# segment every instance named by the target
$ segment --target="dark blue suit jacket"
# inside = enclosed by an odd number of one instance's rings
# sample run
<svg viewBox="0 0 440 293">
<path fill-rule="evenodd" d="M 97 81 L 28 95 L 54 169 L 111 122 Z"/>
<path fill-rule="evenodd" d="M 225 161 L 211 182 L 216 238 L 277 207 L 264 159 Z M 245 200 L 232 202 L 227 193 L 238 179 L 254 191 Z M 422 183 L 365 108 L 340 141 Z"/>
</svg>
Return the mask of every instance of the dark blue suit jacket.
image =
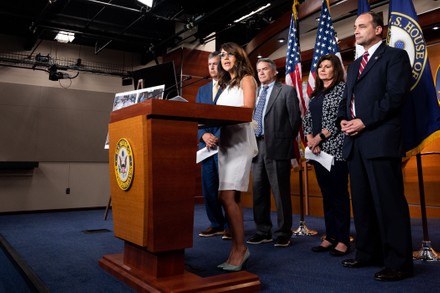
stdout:
<svg viewBox="0 0 440 293">
<path fill-rule="evenodd" d="M 207 84 L 199 88 L 196 98 L 196 102 L 198 103 L 211 104 L 215 104 L 221 92 L 220 88 L 213 102 L 212 94 L 213 86 L 213 85 L 212 81 Z M 206 147 L 206 145 L 202 139 L 203 134 L 207 133 L 211 133 L 214 134 L 218 139 L 220 136 L 220 127 L 210 127 L 206 128 L 202 128 L 198 130 L 199 149 Z"/>
<path fill-rule="evenodd" d="M 357 76 L 362 57 L 357 59 L 348 67 L 346 88 L 338 112 L 337 126 L 340 127 L 340 119 L 351 120 L 350 107 L 351 96 L 355 95 L 356 116 L 362 120 L 366 128 L 356 136 L 345 136 L 342 156 L 346 159 L 350 157 L 354 139 L 359 140 L 359 146 L 360 150 L 366 158 L 393 157 L 400 157 L 404 155 L 401 118 L 401 111 L 409 91 L 411 75 L 411 68 L 408 54 L 403 50 L 390 47 L 382 43 L 370 58 L 365 68 L 358 79 Z"/>
</svg>

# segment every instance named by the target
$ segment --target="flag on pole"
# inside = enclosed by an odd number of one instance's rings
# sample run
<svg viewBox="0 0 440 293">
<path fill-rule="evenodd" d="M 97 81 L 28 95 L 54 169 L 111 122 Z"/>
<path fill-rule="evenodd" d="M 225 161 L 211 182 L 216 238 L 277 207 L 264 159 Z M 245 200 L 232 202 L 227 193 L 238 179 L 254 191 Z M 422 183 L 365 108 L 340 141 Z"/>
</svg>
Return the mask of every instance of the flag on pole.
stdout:
<svg viewBox="0 0 440 293">
<path fill-rule="evenodd" d="M 290 25 L 288 39 L 288 43 L 286 55 L 286 70 L 285 83 L 288 85 L 293 86 L 296 90 L 299 101 L 300 108 L 302 117 L 304 115 L 307 109 L 308 102 L 304 98 L 302 88 L 302 74 L 301 59 L 298 34 L 297 25 L 297 13 L 296 6 L 299 0 L 295 0 L 292 8 L 293 10 Z"/>
<path fill-rule="evenodd" d="M 337 44 L 336 35 L 330 14 L 328 0 L 323 0 L 322 5 L 321 13 L 318 24 L 317 33 L 311 67 L 310 72 L 308 79 L 307 94 L 309 97 L 315 88 L 316 68 L 317 63 L 322 55 L 330 54 L 334 54 L 338 56 L 342 63 L 341 55 Z"/>
<path fill-rule="evenodd" d="M 412 65 L 412 80 L 411 91 L 403 110 L 404 147 L 407 158 L 418 153 L 428 144 L 436 138 L 440 137 L 440 102 L 437 97 L 429 62 L 426 43 L 424 39 L 422 30 L 418 23 L 418 18 L 415 9 L 411 0 L 404 1 L 398 0 L 390 0 L 389 7 L 389 14 L 387 43 L 393 47 L 404 49 L 407 51 Z"/>
<path fill-rule="evenodd" d="M 358 0 L 358 6 L 357 13 L 358 17 L 359 15 L 364 13 L 370 11 L 370 9 L 369 0 Z M 363 55 L 364 51 L 364 47 L 356 44 L 355 59 L 356 59 Z"/>
<path fill-rule="evenodd" d="M 302 76 L 301 59 L 299 41 L 299 32 L 297 28 L 297 22 L 298 18 L 297 7 L 299 4 L 299 0 L 294 0 L 292 7 L 292 14 L 289 31 L 287 51 L 286 53 L 285 84 L 295 88 L 299 102 L 299 106 L 301 111 L 301 117 L 303 117 L 306 112 L 308 105 L 308 99 L 306 100 L 303 94 L 302 85 Z M 301 143 L 305 145 L 302 126 L 300 129 L 295 145 L 295 155 L 297 160 L 296 165 L 302 156 L 301 147 Z"/>
</svg>

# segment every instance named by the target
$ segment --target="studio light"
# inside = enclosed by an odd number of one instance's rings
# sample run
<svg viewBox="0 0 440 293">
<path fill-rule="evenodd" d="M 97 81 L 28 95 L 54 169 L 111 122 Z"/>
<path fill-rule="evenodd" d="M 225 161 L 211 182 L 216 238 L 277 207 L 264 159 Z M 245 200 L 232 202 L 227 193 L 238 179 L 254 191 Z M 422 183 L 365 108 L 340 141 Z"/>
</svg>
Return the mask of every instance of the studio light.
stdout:
<svg viewBox="0 0 440 293">
<path fill-rule="evenodd" d="M 146 5 L 146 6 L 151 8 L 153 5 L 153 0 L 139 0 L 137 1 L 145 5 Z"/>
<path fill-rule="evenodd" d="M 60 76 L 57 70 L 57 66 L 56 65 L 52 65 L 49 69 L 49 80 L 53 81 L 57 81 L 61 78 L 60 77 L 62 78 L 62 75 Z"/>
<path fill-rule="evenodd" d="M 234 23 L 238 23 L 244 20 L 261 11 L 271 6 L 271 3 L 267 3 L 266 5 L 262 6 L 256 10 L 251 12 L 248 14 L 243 16 L 238 19 L 234 20 Z"/>
<path fill-rule="evenodd" d="M 66 72 L 62 72 L 58 71 L 59 67 L 58 69 L 57 65 L 52 65 L 49 69 L 49 80 L 53 81 L 57 81 L 61 79 L 72 79 L 76 78 L 79 74 L 79 72 L 77 72 L 77 74 L 73 76 L 70 75 Z"/>
<path fill-rule="evenodd" d="M 75 37 L 75 33 L 63 31 L 61 31 L 55 36 L 55 40 L 61 43 L 68 43 L 73 41 Z"/>
<path fill-rule="evenodd" d="M 125 77 L 122 77 L 122 85 L 125 86 L 132 85 L 133 81 L 132 77 L 127 76 L 123 76 Z"/>
</svg>

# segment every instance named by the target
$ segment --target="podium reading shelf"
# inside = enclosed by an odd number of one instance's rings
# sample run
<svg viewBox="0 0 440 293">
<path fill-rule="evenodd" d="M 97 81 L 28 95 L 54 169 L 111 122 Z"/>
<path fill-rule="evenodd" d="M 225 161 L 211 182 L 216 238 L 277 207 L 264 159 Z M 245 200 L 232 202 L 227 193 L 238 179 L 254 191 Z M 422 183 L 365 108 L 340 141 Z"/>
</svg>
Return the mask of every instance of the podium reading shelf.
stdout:
<svg viewBox="0 0 440 293">
<path fill-rule="evenodd" d="M 104 255 L 98 264 L 104 269 L 140 292 L 254 292 L 260 290 L 260 282 L 258 276 L 245 271 L 202 277 L 184 270 L 184 249 L 192 247 L 194 211 L 195 180 L 198 123 L 219 125 L 240 123 L 252 121 L 252 109 L 162 100 L 150 100 L 112 112 L 110 117 L 109 132 L 109 156 L 112 209 L 115 236 L 124 240 L 124 249 L 122 254 Z M 119 187 L 115 173 L 117 143 L 124 138 L 130 145 L 134 164 L 131 185 L 125 192 Z"/>
</svg>

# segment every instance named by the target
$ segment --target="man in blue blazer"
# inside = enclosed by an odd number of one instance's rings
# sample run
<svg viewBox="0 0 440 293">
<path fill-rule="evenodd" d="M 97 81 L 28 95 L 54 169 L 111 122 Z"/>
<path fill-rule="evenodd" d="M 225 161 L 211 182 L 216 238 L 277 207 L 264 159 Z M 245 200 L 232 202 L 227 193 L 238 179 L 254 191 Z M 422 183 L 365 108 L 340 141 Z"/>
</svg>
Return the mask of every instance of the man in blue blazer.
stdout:
<svg viewBox="0 0 440 293">
<path fill-rule="evenodd" d="M 246 241 L 250 244 L 258 244 L 272 242 L 271 199 L 271 190 L 274 197 L 277 213 L 277 225 L 273 232 L 275 239 L 274 247 L 287 247 L 290 243 L 292 223 L 292 209 L 290 188 L 291 161 L 294 157 L 294 141 L 298 134 L 301 121 L 301 117 L 297 95 L 293 87 L 276 82 L 276 65 L 272 59 L 262 58 L 257 61 L 257 70 L 258 78 L 261 84 L 257 101 L 257 105 L 254 111 L 254 118 L 259 125 L 256 130 L 258 149 L 258 154 L 252 161 L 253 214 L 257 232 Z"/>
<path fill-rule="evenodd" d="M 219 179 L 218 168 L 218 156 L 216 154 L 202 161 L 201 166 L 202 188 L 207 216 L 210 222 L 210 226 L 205 230 L 198 234 L 202 237 L 209 237 L 217 235 L 222 235 L 223 240 L 231 238 L 227 223 L 226 217 L 221 204 L 218 198 Z M 196 98 L 196 103 L 215 104 L 220 93 L 217 80 L 220 57 L 217 52 L 212 52 L 208 58 L 208 67 L 212 82 L 209 83 L 199 88 Z M 220 127 L 211 127 L 209 128 L 202 128 L 198 130 L 199 149 L 208 147 L 213 149 L 217 147 L 218 140 L 220 135 Z"/>
<path fill-rule="evenodd" d="M 410 89 L 411 67 L 408 55 L 405 51 L 387 46 L 382 41 L 383 19 L 373 11 L 359 15 L 354 24 L 356 42 L 368 52 L 367 61 L 362 57 L 356 60 L 348 67 L 346 88 L 338 113 L 339 118 L 337 124 L 345 134 L 343 156 L 348 161 L 356 237 L 356 258 L 342 261 L 343 266 L 353 268 L 376 265 L 385 267 L 374 275 L 376 280 L 385 281 L 394 281 L 413 276 L 412 243 L 410 221 L 408 205 L 405 197 L 402 170 L 402 155 L 404 157 L 402 123 L 402 109 Z"/>
</svg>

